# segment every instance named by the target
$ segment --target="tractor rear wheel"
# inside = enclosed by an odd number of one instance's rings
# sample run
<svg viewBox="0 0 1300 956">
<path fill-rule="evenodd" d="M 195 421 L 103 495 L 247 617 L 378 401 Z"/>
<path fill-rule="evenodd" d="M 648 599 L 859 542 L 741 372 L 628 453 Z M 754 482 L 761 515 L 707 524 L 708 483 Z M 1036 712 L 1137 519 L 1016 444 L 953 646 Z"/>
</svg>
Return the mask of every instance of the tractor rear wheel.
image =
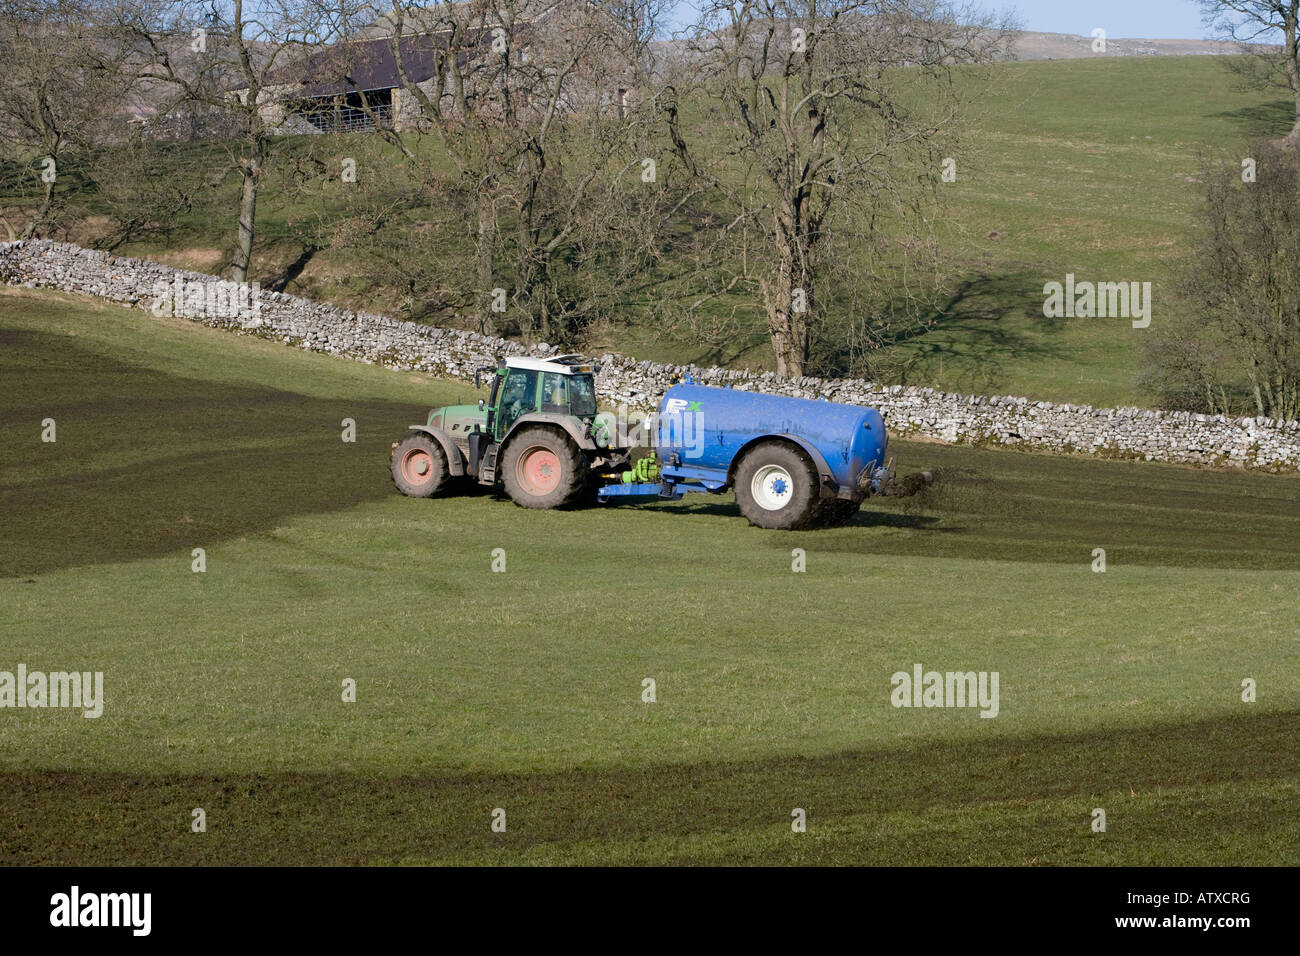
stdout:
<svg viewBox="0 0 1300 956">
<path fill-rule="evenodd" d="M 587 468 L 580 452 L 567 437 L 550 428 L 528 426 L 512 437 L 503 454 L 499 471 L 508 494 L 518 506 L 537 509 L 550 509 L 573 503 L 583 494 Z"/>
<path fill-rule="evenodd" d="M 736 499 L 742 513 L 754 526 L 770 529 L 794 530 L 808 527 L 817 511 L 820 490 L 816 467 L 808 456 L 785 442 L 767 441 L 748 451 L 738 465 L 735 478 Z"/>
<path fill-rule="evenodd" d="M 414 433 L 401 442 L 393 449 L 390 466 L 394 483 L 403 494 L 413 497 L 434 497 L 446 488 L 450 476 L 446 455 L 438 442 L 426 434 Z"/>
</svg>

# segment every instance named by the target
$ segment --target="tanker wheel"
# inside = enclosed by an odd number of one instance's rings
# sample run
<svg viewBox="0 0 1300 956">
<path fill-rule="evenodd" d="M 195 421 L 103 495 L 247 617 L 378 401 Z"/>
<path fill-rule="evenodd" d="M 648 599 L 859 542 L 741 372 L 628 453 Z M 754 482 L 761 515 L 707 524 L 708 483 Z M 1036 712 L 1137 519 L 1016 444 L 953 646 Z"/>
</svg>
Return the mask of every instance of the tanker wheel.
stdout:
<svg viewBox="0 0 1300 956">
<path fill-rule="evenodd" d="M 446 455 L 437 441 L 426 434 L 416 433 L 409 436 L 393 449 L 390 465 L 393 482 L 403 494 L 413 497 L 434 497 L 446 488 L 450 476 Z"/>
<path fill-rule="evenodd" d="M 811 525 L 815 527 L 838 527 L 849 523 L 860 509 L 861 502 L 843 499 L 821 499 Z"/>
<path fill-rule="evenodd" d="M 507 493 L 517 505 L 528 508 L 549 509 L 572 503 L 582 495 L 586 484 L 586 464 L 578 450 L 568 438 L 549 428 L 531 427 L 519 431 L 505 448 L 499 470 Z"/>
<path fill-rule="evenodd" d="M 819 497 L 819 482 L 815 466 L 806 454 L 783 442 L 765 442 L 747 452 L 737 467 L 735 479 L 736 498 L 742 514 L 755 526 L 770 529 L 796 530 L 808 527 L 816 514 Z"/>
</svg>

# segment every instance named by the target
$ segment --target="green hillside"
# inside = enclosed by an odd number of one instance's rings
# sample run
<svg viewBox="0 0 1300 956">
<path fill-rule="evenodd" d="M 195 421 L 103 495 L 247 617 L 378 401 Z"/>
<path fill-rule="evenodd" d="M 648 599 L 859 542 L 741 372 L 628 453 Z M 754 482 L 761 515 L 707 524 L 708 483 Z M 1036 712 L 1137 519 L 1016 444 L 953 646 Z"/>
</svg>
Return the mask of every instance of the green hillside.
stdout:
<svg viewBox="0 0 1300 956">
<path fill-rule="evenodd" d="M 1195 175 L 1207 155 L 1236 167 L 1252 137 L 1279 135 L 1290 127 L 1288 105 L 1262 93 L 1241 91 L 1216 57 L 1153 57 L 1000 64 L 977 78 L 958 72 L 974 107 L 956 182 L 942 186 L 943 207 L 935 226 L 944 241 L 952 298 L 930 332 L 892 347 L 893 381 L 1104 405 L 1152 403 L 1135 385 L 1136 345 L 1152 330 L 1134 330 L 1126 319 L 1043 319 L 1043 285 L 1073 272 L 1079 279 L 1153 282 L 1154 328 L 1180 308 L 1174 274 L 1176 259 L 1189 247 L 1199 198 Z M 371 250 L 330 226 L 349 211 L 350 194 L 339 184 L 304 187 L 347 156 L 358 159 L 358 190 L 392 177 L 403 163 L 392 149 L 365 137 L 287 140 L 259 205 L 256 275 L 266 284 L 288 274 L 288 291 L 401 316 L 417 309 Z M 763 321 L 753 300 L 736 297 L 741 328 L 713 345 L 697 330 L 664 327 L 652 291 L 632 301 L 616 325 L 595 330 L 583 347 L 621 351 L 652 360 L 773 366 Z M 232 238 L 237 183 L 231 175 L 221 187 L 201 190 L 190 207 L 173 211 L 174 231 L 122 246 L 118 251 L 206 270 L 220 270 Z M 221 146 L 171 147 L 149 161 L 210 178 L 226 159 Z M 105 203 L 89 194 L 74 169 L 62 182 L 85 216 L 68 236 L 86 242 L 105 229 Z M 414 255 L 443 256 L 465 253 L 465 231 L 440 228 L 423 235 Z M 423 225 L 418 208 L 384 226 L 408 236 Z M 306 238 L 320 228 L 337 244 L 315 251 Z M 441 314 L 427 320 L 453 323 L 457 317 Z"/>
</svg>

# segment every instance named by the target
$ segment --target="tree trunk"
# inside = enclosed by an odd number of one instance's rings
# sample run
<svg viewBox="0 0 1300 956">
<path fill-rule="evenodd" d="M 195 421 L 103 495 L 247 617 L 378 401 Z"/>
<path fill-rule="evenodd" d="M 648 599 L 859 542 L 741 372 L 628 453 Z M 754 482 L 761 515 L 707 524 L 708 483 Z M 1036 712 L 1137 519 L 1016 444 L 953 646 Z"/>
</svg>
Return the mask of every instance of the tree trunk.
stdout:
<svg viewBox="0 0 1300 956">
<path fill-rule="evenodd" d="M 1250 367 L 1248 373 L 1248 379 L 1250 383 L 1257 411 L 1257 415 L 1265 415 L 1265 403 L 1260 384 L 1259 377 L 1257 371 L 1258 366 L 1256 360 L 1252 358 L 1250 362 Z"/>
<path fill-rule="evenodd" d="M 539 330 L 543 340 L 549 337 L 549 325 L 544 306 L 540 309 L 532 296 L 538 281 L 539 265 L 535 256 L 540 244 L 534 221 L 535 204 L 543 163 L 535 149 L 529 149 L 523 157 L 524 192 L 517 208 L 516 225 L 516 269 L 515 288 L 516 300 L 526 306 L 521 321 L 521 333 L 525 344 L 532 345 Z"/>
<path fill-rule="evenodd" d="M 493 282 L 495 232 L 496 228 L 493 199 L 489 188 L 480 187 L 477 200 L 477 228 L 474 259 L 477 288 L 475 318 L 481 333 L 487 335 L 496 335 L 496 329 L 492 311 L 494 280 Z"/>
<path fill-rule="evenodd" d="M 762 285 L 768 317 L 770 334 L 777 364 L 777 374 L 784 377 L 796 378 L 804 375 L 809 343 L 809 316 L 813 301 L 812 276 L 805 270 L 797 268 L 793 251 L 783 250 L 775 279 Z"/>
<path fill-rule="evenodd" d="M 521 337 L 526 345 L 534 345 L 538 324 L 538 316 L 533 297 L 535 278 L 534 274 L 535 266 L 531 254 L 533 250 L 533 237 L 523 218 L 527 210 L 520 210 L 520 217 L 517 229 L 517 243 L 514 292 L 516 302 L 522 304 L 523 310 L 520 315 L 520 331 Z M 542 335 L 546 334 L 543 328 Z"/>
<path fill-rule="evenodd" d="M 255 230 L 256 205 L 265 155 L 265 144 L 259 140 L 254 148 L 253 156 L 242 163 L 241 170 L 243 181 L 236 252 L 232 264 L 232 272 L 234 281 L 242 283 L 247 281 L 248 271 L 250 267 Z"/>
<path fill-rule="evenodd" d="M 52 206 L 52 200 L 55 183 L 51 181 L 46 183 L 42 203 L 20 236 L 22 240 L 32 239 L 36 231 L 45 221 Z"/>
<path fill-rule="evenodd" d="M 1285 69 L 1289 85 L 1295 99 L 1296 119 L 1290 132 L 1283 141 L 1292 148 L 1300 148 L 1300 63 L 1297 52 L 1297 32 L 1300 28 L 1300 22 L 1297 21 L 1296 9 L 1293 5 L 1293 9 L 1284 16 L 1283 40 L 1286 45 L 1285 62 Z"/>
</svg>

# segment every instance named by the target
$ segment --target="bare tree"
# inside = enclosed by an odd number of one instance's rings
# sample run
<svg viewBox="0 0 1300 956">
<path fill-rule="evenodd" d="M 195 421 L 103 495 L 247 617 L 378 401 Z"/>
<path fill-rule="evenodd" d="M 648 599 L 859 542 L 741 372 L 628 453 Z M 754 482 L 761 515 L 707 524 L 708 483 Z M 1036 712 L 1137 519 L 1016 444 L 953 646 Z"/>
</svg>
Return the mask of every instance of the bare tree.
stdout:
<svg viewBox="0 0 1300 956">
<path fill-rule="evenodd" d="M 0 142 L 13 159 L 25 164 L 40 163 L 32 176 L 37 180 L 40 199 L 19 236 L 26 239 L 40 233 L 48 224 L 55 205 L 55 189 L 61 167 L 71 151 L 87 151 L 109 139 L 119 104 L 130 81 L 110 45 L 105 44 L 95 24 L 96 3 L 91 0 L 0 0 L 0 122 Z"/>
<path fill-rule="evenodd" d="M 497 331 L 494 309 L 505 290 L 522 336 L 550 337 L 594 307 L 587 297 L 565 288 L 560 275 L 574 275 L 574 251 L 585 232 L 590 241 L 591 209 L 625 174 L 657 113 L 644 60 L 661 0 L 550 4 L 529 0 L 411 3 L 394 0 L 377 29 L 387 34 L 404 104 L 395 110 L 393 124 L 376 123 L 381 134 L 418 168 L 432 193 L 461 195 L 471 202 L 468 227 L 472 248 L 473 315 L 481 331 Z M 448 158 L 459 182 L 450 187 L 440 169 Z"/>
<path fill-rule="evenodd" d="M 348 5 L 320 0 L 122 0 L 114 24 L 119 41 L 132 53 L 140 79 L 149 84 L 171 92 L 171 105 L 202 106 L 225 118 L 230 163 L 240 180 L 236 238 L 230 268 L 235 281 L 246 281 L 252 259 L 259 192 L 279 121 L 283 118 L 283 99 L 292 82 L 283 73 L 291 64 L 316 50 L 337 31 L 338 18 Z"/>
<path fill-rule="evenodd" d="M 1241 63 L 1230 63 L 1231 67 L 1258 86 L 1285 89 L 1293 100 L 1295 108 L 1294 123 L 1284 142 L 1293 148 L 1300 147 L 1300 0 L 1199 0 L 1206 26 L 1222 39 L 1238 42 L 1249 58 Z"/>
<path fill-rule="evenodd" d="M 1144 365 L 1144 381 L 1163 400 L 1180 407 L 1227 413 L 1240 407 L 1239 394 L 1254 414 L 1284 420 L 1300 419 L 1300 274 L 1295 265 L 1300 259 L 1300 161 L 1293 150 L 1261 142 L 1255 146 L 1256 181 L 1242 182 L 1239 168 L 1211 167 L 1202 172 L 1205 188 L 1202 239 L 1186 265 L 1182 286 L 1188 306 L 1186 318 L 1152 340 Z"/>
<path fill-rule="evenodd" d="M 113 251 L 125 244 L 145 240 L 168 240 L 183 228 L 184 217 L 194 212 L 205 219 L 222 215 L 217 189 L 227 170 L 214 171 L 207 150 L 158 140 L 155 130 L 135 122 L 108 148 L 98 151 L 82 170 L 85 178 L 83 192 L 93 196 L 96 212 L 102 212 L 108 223 L 93 238 L 94 247 Z"/>
<path fill-rule="evenodd" d="M 704 111 L 692 136 L 676 111 L 671 135 L 683 162 L 713 186 L 723 211 L 719 233 L 728 262 L 722 277 L 704 298 L 756 287 L 763 305 L 779 375 L 804 375 L 833 255 L 851 256 L 887 225 L 926 228 L 917 206 L 922 192 L 938 180 L 959 116 L 960 98 L 949 74 L 955 65 L 989 60 L 1006 46 L 1008 25 L 985 22 L 975 10 L 958 10 L 934 0 L 707 0 L 691 35 L 688 68 L 700 77 L 700 91 L 681 90 L 682 101 L 700 101 Z M 835 250 L 838 238 L 855 237 Z"/>
</svg>

